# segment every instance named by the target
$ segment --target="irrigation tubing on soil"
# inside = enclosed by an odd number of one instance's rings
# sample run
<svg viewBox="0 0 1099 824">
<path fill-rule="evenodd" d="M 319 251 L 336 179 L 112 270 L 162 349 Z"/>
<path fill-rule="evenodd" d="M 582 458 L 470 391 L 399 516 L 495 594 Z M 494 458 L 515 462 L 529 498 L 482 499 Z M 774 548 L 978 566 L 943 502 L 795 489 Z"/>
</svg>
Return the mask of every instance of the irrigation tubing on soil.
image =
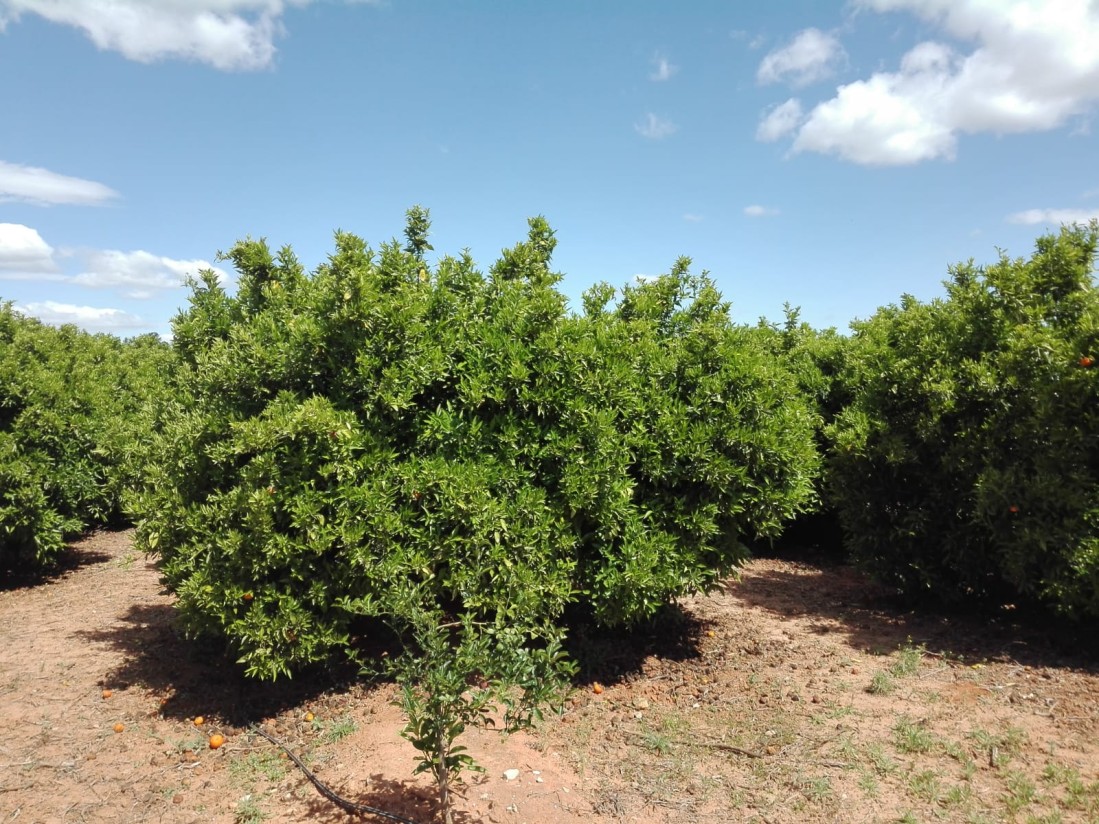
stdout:
<svg viewBox="0 0 1099 824">
<path fill-rule="evenodd" d="M 284 743 L 257 726 L 253 726 L 252 730 L 272 743 L 281 748 L 321 794 L 334 804 L 347 812 L 357 814 L 366 814 L 406 824 L 419 824 L 414 820 L 368 805 L 356 803 L 339 795 L 316 777 L 295 753 L 288 748 Z"/>
</svg>

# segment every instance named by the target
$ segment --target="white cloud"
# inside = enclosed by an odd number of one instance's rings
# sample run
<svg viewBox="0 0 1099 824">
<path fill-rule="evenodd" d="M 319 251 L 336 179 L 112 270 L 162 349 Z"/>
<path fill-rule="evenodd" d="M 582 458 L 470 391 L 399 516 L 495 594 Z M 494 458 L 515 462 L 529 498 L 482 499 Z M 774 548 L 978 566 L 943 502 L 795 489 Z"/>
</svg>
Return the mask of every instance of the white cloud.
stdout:
<svg viewBox="0 0 1099 824">
<path fill-rule="evenodd" d="M 756 134 L 757 140 L 764 142 L 773 142 L 794 131 L 801 124 L 803 117 L 803 111 L 800 103 L 796 98 L 792 98 L 771 109 L 759 124 Z"/>
<path fill-rule="evenodd" d="M 182 287 L 186 277 L 204 269 L 213 269 L 223 281 L 226 277 L 225 273 L 204 260 L 177 260 L 143 251 L 124 252 L 113 250 L 97 250 L 85 253 L 86 270 L 72 278 L 72 282 L 85 287 L 116 289 L 128 298 L 141 299 L 152 297 L 156 290 L 172 289 Z"/>
<path fill-rule="evenodd" d="M 651 112 L 646 115 L 645 120 L 635 125 L 635 130 L 641 135 L 649 139 L 658 140 L 668 137 L 678 131 L 678 126 L 669 120 L 658 116 Z"/>
<path fill-rule="evenodd" d="M 761 62 L 757 72 L 757 81 L 763 84 L 785 82 L 795 87 L 805 86 L 831 76 L 838 65 L 846 59 L 846 54 L 836 35 L 814 28 L 802 30 L 789 44 L 767 54 Z"/>
<path fill-rule="evenodd" d="M 55 250 L 33 228 L 19 224 L 0 223 L 0 280 L 56 280 L 91 288 L 112 289 L 131 299 L 146 299 L 154 296 L 155 291 L 180 288 L 188 275 L 196 275 L 200 270 L 212 269 L 223 282 L 228 274 L 204 260 L 178 260 L 141 251 L 125 252 L 113 250 L 86 250 L 78 253 L 83 260 L 84 271 L 74 276 L 63 274 L 56 260 Z"/>
<path fill-rule="evenodd" d="M 74 324 L 92 332 L 123 330 L 144 328 L 148 325 L 139 317 L 119 309 L 72 305 L 50 301 L 42 301 L 13 306 L 15 310 L 25 315 L 36 317 L 44 323 L 55 325 Z"/>
<path fill-rule="evenodd" d="M 701 215 L 693 213 L 685 213 L 683 216 L 683 220 L 687 222 L 695 223 L 702 222 L 705 218 Z"/>
<path fill-rule="evenodd" d="M 1014 213 L 1007 217 L 1008 222 L 1027 225 L 1048 224 L 1055 225 L 1081 223 L 1086 224 L 1091 220 L 1099 220 L 1099 208 L 1089 209 L 1032 209 Z"/>
<path fill-rule="evenodd" d="M 35 14 L 52 22 L 79 28 L 100 49 L 120 52 L 128 59 L 147 63 L 163 59 L 174 58 L 206 63 L 220 70 L 255 70 L 270 66 L 276 52 L 275 39 L 283 33 L 282 17 L 287 7 L 307 5 L 315 0 L 0 0 L 0 30 L 25 14 Z"/>
<path fill-rule="evenodd" d="M 875 75 L 868 81 L 861 81 L 839 88 L 836 98 L 814 107 L 796 135 L 793 146 L 794 152 L 807 151 L 838 155 L 848 160 L 865 165 L 902 165 L 937 158 L 953 159 L 955 153 L 956 131 L 942 114 L 947 92 L 944 76 L 935 69 L 911 71 L 899 87 L 891 75 Z M 938 49 L 931 43 L 917 48 L 925 58 Z"/>
<path fill-rule="evenodd" d="M 758 50 L 766 41 L 766 37 L 760 33 L 752 37 L 747 30 L 736 29 L 730 32 L 730 36 L 733 40 L 746 42 L 747 46 L 750 50 Z"/>
<path fill-rule="evenodd" d="M 100 183 L 60 174 L 42 168 L 0 161 L 0 201 L 23 201 L 41 205 L 56 204 L 96 205 L 117 197 L 119 193 Z"/>
<path fill-rule="evenodd" d="M 653 60 L 654 68 L 653 72 L 649 76 L 650 80 L 657 82 L 667 81 L 678 72 L 679 67 L 671 63 L 665 56 L 657 55 Z"/>
<path fill-rule="evenodd" d="M 747 206 L 743 209 L 743 213 L 747 216 L 752 218 L 778 216 L 779 210 L 775 208 L 762 206 L 757 204 Z"/>
<path fill-rule="evenodd" d="M 960 134 L 988 132 L 1003 134 L 1053 129 L 1090 112 L 1099 97 L 1099 2 L 1084 0 L 855 0 L 858 5 L 877 11 L 908 11 L 938 27 L 952 39 L 976 44 L 965 54 L 942 42 L 921 42 L 903 57 L 897 71 L 878 73 L 839 88 L 834 97 L 814 107 L 797 133 L 792 150 L 834 154 L 853 162 L 868 165 L 899 165 L 954 157 Z"/>
<path fill-rule="evenodd" d="M 28 279 L 45 276 L 55 275 L 59 270 L 54 258 L 54 250 L 39 234 L 35 229 L 21 224 L 0 223 L 0 279 Z"/>
</svg>

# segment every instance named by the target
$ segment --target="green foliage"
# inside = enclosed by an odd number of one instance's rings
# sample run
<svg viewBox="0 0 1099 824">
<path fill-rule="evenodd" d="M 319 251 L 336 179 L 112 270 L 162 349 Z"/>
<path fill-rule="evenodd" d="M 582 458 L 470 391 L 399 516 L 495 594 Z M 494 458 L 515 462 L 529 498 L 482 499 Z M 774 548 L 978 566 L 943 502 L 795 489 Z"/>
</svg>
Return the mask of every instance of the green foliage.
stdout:
<svg viewBox="0 0 1099 824">
<path fill-rule="evenodd" d="M 111 336 L 86 334 L 69 325 L 56 330 L 15 312 L 10 304 L 0 304 L 0 568 L 38 570 L 56 561 L 66 539 L 94 524 L 104 524 L 120 517 L 123 494 L 141 472 L 144 455 L 143 441 L 151 423 L 150 399 L 162 390 L 172 356 L 169 348 L 152 336 L 122 342 Z"/>
<path fill-rule="evenodd" d="M 359 656 L 363 633 L 389 630 L 407 650 L 392 663 L 409 721 L 405 734 L 423 754 L 420 768 L 434 773 L 446 809 L 450 779 L 472 763 L 454 740 L 469 724 L 484 723 L 502 703 L 507 730 L 531 721 L 573 670 L 561 652 L 563 611 L 577 603 L 606 625 L 646 620 L 673 597 L 707 588 L 745 556 L 741 538 L 772 534 L 809 502 L 819 462 L 812 441 L 812 416 L 791 377 L 748 330 L 736 328 L 709 277 L 692 275 L 686 258 L 661 278 L 617 291 L 602 283 L 585 294 L 583 315 L 570 314 L 549 264 L 556 241 L 544 218 L 531 219 L 529 234 L 483 274 L 467 255 L 427 263 L 428 214 L 418 207 L 409 211 L 405 245 L 392 240 L 375 253 L 354 235 L 337 231 L 335 253 L 311 275 L 305 273 L 288 246 L 273 255 L 264 241 L 242 240 L 225 255 L 240 273 L 236 296 L 228 294 L 210 272 L 192 284 L 191 306 L 174 320 L 179 389 L 162 410 L 145 487 L 133 500 L 140 546 L 157 554 L 188 630 L 226 637 L 250 675 L 271 679 L 346 654 L 375 672 L 382 662 Z"/>
<path fill-rule="evenodd" d="M 348 649 L 359 618 L 405 616 L 404 631 L 416 625 L 403 592 L 412 584 L 428 614 L 521 628 L 543 644 L 542 627 L 571 603 L 584 603 L 605 624 L 643 621 L 676 595 L 704 589 L 745 557 L 740 538 L 772 533 L 808 502 L 816 469 L 810 415 L 793 381 L 754 336 L 730 323 L 727 308 L 707 277 L 691 275 L 683 258 L 667 276 L 617 292 L 605 284 L 588 291 L 584 315 L 570 315 L 548 264 L 556 241 L 543 218 L 532 219 L 528 240 L 506 251 L 485 276 L 467 255 L 426 264 L 426 211 L 411 210 L 406 247 L 392 241 L 375 252 L 356 236 L 337 231 L 335 254 L 308 276 L 287 247 L 274 256 L 263 241 L 242 240 L 225 255 L 239 270 L 239 291 L 231 297 L 210 274 L 194 284 L 191 306 L 174 321 L 181 393 L 164 414 L 147 485 L 135 502 L 141 544 L 158 555 L 190 629 L 227 636 L 251 674 L 271 678 Z"/>
<path fill-rule="evenodd" d="M 501 704 L 505 707 L 502 732 L 514 732 L 542 718 L 542 707 L 551 703 L 575 668 L 567 660 L 560 646 L 561 631 L 547 626 L 543 647 L 531 648 L 525 631 L 511 626 L 477 627 L 468 616 L 453 624 L 442 624 L 440 617 L 420 612 L 411 625 L 415 648 L 397 659 L 391 667 L 402 687 L 398 702 L 409 721 L 402 733 L 422 755 L 415 773 L 430 771 L 437 782 L 441 806 L 450 822 L 450 788 L 455 778 L 465 769 L 484 771 L 455 740 L 469 726 L 495 727 L 492 711 Z"/>
<path fill-rule="evenodd" d="M 854 326 L 855 338 L 844 369 L 852 400 L 830 428 L 830 500 L 839 508 L 852 554 L 872 571 L 904 592 L 950 600 L 1039 601 L 1069 616 L 1099 616 L 1099 506 L 1095 493 L 1099 478 L 1099 371 L 1093 363 L 1099 346 L 1099 296 L 1094 289 L 1093 272 L 1099 228 L 1094 224 L 1039 238 L 1031 260 L 1003 258 L 987 269 L 968 264 L 953 267 L 945 298 L 924 304 L 908 297 Z"/>
<path fill-rule="evenodd" d="M 800 311 L 787 303 L 784 308 L 785 320 L 781 325 L 769 323 L 763 318 L 754 331 L 761 343 L 781 365 L 793 375 L 801 393 L 808 400 L 815 415 L 814 439 L 820 454 L 825 455 L 828 450 L 827 427 L 834 423 L 837 416 L 852 400 L 851 385 L 846 379 L 846 364 L 854 343 L 851 338 L 840 334 L 834 329 L 816 330 L 800 319 Z M 827 495 L 829 466 L 826 462 L 816 483 L 814 505 L 800 515 L 783 533 L 783 540 L 789 544 L 809 546 L 825 550 L 841 550 L 842 537 L 834 501 Z"/>
</svg>

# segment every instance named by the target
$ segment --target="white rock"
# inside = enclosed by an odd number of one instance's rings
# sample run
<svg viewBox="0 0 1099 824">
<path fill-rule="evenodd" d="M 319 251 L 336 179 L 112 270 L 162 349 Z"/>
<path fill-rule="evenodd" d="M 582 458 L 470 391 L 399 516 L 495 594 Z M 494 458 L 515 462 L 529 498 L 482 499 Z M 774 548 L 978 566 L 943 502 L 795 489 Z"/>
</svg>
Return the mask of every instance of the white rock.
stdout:
<svg viewBox="0 0 1099 824">
<path fill-rule="evenodd" d="M 512 768 L 504 771 L 503 774 L 504 779 L 508 781 L 513 781 L 519 778 L 520 772 L 518 769 Z"/>
</svg>

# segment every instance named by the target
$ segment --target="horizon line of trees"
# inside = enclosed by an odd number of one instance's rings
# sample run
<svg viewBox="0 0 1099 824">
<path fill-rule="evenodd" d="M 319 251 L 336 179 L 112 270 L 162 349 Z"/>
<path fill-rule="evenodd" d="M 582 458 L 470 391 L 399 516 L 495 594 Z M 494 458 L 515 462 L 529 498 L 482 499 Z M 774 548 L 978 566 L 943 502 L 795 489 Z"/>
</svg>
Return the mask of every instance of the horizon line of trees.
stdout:
<svg viewBox="0 0 1099 824">
<path fill-rule="evenodd" d="M 1069 617 L 1099 616 L 1099 558 L 1094 357 L 1099 316 L 1094 279 L 1097 225 L 1067 227 L 1038 239 L 1032 257 L 950 267 L 944 296 L 923 303 L 907 295 L 845 331 L 813 329 L 788 305 L 784 323 L 735 324 L 708 274 L 693 275 L 686 257 L 660 278 L 620 288 L 596 283 L 571 312 L 549 263 L 556 240 L 544 219 L 531 220 L 531 235 L 482 274 L 467 255 L 427 263 L 429 214 L 411 209 L 405 243 L 383 243 L 377 254 L 352 234 L 336 233 L 337 253 L 308 275 L 286 247 L 274 256 L 262 241 L 242 241 L 228 255 L 241 279 L 230 296 L 210 273 L 192 283 L 191 305 L 175 318 L 171 343 L 150 334 L 128 339 L 44 324 L 0 303 L 0 569 L 6 575 L 49 567 L 74 535 L 97 525 L 150 521 L 145 502 L 164 464 L 153 457 L 184 403 L 194 414 L 221 414 L 218 427 L 187 447 L 200 452 L 256 416 L 323 402 L 384 442 L 403 426 L 402 449 L 430 432 L 451 445 L 442 460 L 452 463 L 468 450 L 504 455 L 497 414 L 508 416 L 511 438 L 546 439 L 547 401 L 525 396 L 550 373 L 575 397 L 588 393 L 596 423 L 563 411 L 570 450 L 609 462 L 602 483 L 634 506 L 654 494 L 648 520 L 607 527 L 573 503 L 557 516 L 581 521 L 596 554 L 623 554 L 631 533 L 667 536 L 639 554 L 674 557 L 687 545 L 697 553 L 646 594 L 645 576 L 602 581 L 622 618 L 643 602 L 643 612 L 681 592 L 705 588 L 745 558 L 744 543 L 839 525 L 848 557 L 903 593 L 940 600 L 1033 601 Z M 526 468 L 561 486 L 582 481 L 561 474 L 569 462 L 542 456 Z M 570 538 L 561 563 L 593 572 Z M 518 397 L 523 415 L 541 409 L 536 425 L 513 420 Z M 165 554 L 175 538 L 158 538 L 148 549 Z M 633 443 L 642 427 L 664 443 Z M 590 594 L 598 588 L 594 578 L 570 583 Z M 265 542 L 299 528 L 279 523 Z M 248 386 L 239 409 L 224 405 Z M 695 486 L 660 486 L 670 476 Z M 550 507 L 544 487 L 534 509 Z M 672 462 L 656 470 L 653 456 Z"/>
</svg>

